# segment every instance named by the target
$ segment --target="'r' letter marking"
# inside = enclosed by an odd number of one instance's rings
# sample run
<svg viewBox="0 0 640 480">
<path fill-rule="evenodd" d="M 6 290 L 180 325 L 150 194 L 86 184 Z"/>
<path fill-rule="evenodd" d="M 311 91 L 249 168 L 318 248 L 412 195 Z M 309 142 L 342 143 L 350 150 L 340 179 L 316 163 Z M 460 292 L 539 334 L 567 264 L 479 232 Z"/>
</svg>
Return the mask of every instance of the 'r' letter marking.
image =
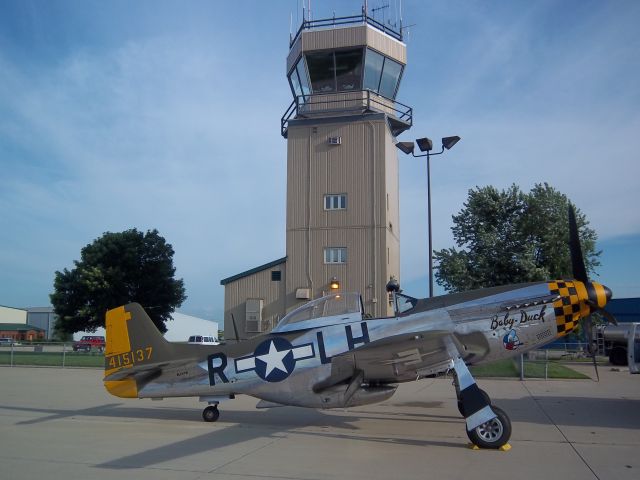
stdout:
<svg viewBox="0 0 640 480">
<path fill-rule="evenodd" d="M 223 353 L 219 352 L 211 355 L 208 358 L 208 365 L 210 385 L 213 386 L 215 385 L 215 374 L 217 374 L 223 383 L 229 383 L 229 379 L 225 376 L 224 371 L 227 365 L 227 356 Z M 214 360 L 220 359 L 220 365 L 214 367 Z"/>
</svg>

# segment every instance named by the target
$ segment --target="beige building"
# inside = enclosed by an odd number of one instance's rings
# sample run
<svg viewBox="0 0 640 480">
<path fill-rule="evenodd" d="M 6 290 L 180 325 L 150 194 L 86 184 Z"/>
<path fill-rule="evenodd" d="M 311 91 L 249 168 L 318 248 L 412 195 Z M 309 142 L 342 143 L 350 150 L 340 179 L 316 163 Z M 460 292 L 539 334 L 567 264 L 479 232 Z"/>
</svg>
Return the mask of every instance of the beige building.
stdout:
<svg viewBox="0 0 640 480">
<path fill-rule="evenodd" d="M 336 26 L 333 19 L 305 22 L 291 43 L 287 63 L 287 74 L 294 97 L 293 102 L 282 118 L 282 134 L 287 140 L 287 180 L 286 257 L 222 280 L 225 290 L 225 339 L 235 338 L 234 323 L 241 339 L 271 329 L 286 312 L 331 290 L 331 284 L 343 291 L 361 292 L 365 312 L 374 316 L 391 315 L 385 287 L 390 277 L 400 278 L 400 251 L 398 162 L 395 136 L 411 127 L 412 109 L 395 100 L 406 61 L 406 47 L 399 34 L 365 16 L 357 16 Z"/>
<path fill-rule="evenodd" d="M 4 306 L 0 306 L 0 323 L 7 324 L 16 324 L 27 325 L 27 310 L 23 309 L 16 308 Z"/>
</svg>

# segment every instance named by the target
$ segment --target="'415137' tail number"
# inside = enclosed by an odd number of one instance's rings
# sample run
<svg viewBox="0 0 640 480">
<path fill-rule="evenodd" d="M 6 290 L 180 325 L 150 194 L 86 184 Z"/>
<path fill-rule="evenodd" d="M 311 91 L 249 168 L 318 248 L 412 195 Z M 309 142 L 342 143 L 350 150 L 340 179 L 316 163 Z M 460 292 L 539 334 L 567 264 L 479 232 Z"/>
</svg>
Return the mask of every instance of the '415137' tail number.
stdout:
<svg viewBox="0 0 640 480">
<path fill-rule="evenodd" d="M 109 366 L 113 369 L 115 368 L 126 367 L 151 359 L 153 347 L 149 346 L 143 348 L 108 357 L 107 361 Z"/>
</svg>

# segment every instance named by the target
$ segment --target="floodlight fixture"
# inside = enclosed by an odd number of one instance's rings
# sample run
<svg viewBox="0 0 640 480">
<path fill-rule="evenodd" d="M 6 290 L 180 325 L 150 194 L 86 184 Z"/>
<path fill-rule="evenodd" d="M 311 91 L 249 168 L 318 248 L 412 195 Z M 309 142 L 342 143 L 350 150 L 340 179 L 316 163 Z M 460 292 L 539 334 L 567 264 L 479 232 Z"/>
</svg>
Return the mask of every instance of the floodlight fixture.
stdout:
<svg viewBox="0 0 640 480">
<path fill-rule="evenodd" d="M 331 280 L 329 286 L 331 290 L 336 290 L 340 289 L 340 283 L 338 279 L 335 276 L 331 278 Z"/>
<path fill-rule="evenodd" d="M 433 143 L 431 139 L 424 137 L 425 138 L 420 138 L 416 140 L 416 142 L 419 148 L 422 152 L 430 152 L 433 148 Z"/>
<path fill-rule="evenodd" d="M 458 136 L 452 136 L 448 137 L 443 137 L 442 140 L 442 145 L 444 151 L 444 149 L 448 150 L 452 148 L 459 140 L 460 142 L 460 137 Z"/>
<path fill-rule="evenodd" d="M 406 154 L 413 154 L 414 150 L 414 143 L 412 142 L 398 142 L 397 144 L 396 142 L 396 147 Z"/>
</svg>

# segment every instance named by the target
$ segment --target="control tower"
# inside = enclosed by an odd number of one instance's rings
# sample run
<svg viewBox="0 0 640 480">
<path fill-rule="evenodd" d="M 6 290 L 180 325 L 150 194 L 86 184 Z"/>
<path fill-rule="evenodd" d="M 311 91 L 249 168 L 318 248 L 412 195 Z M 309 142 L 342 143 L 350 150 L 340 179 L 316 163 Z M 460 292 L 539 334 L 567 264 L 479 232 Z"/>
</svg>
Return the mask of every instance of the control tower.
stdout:
<svg viewBox="0 0 640 480">
<path fill-rule="evenodd" d="M 281 134 L 287 141 L 286 257 L 220 281 L 225 287 L 225 321 L 232 312 L 238 325 L 250 323 L 257 318 L 261 332 L 271 328 L 275 318 L 311 299 L 317 298 L 334 289 L 361 292 L 365 312 L 374 316 L 392 315 L 385 287 L 391 276 L 399 279 L 400 246 L 398 161 L 395 137 L 412 126 L 412 109 L 396 100 L 406 61 L 406 47 L 400 33 L 370 17 L 363 11 L 362 15 L 321 20 L 305 20 L 291 41 L 286 64 L 286 72 L 293 98 L 281 121 Z M 279 278 L 280 286 L 267 285 L 273 278 Z"/>
<path fill-rule="evenodd" d="M 287 155 L 286 288 L 296 299 L 315 298 L 330 290 L 334 281 L 342 291 L 360 291 L 366 312 L 378 317 L 390 314 L 385 287 L 391 275 L 399 278 L 400 227 L 399 220 L 398 164 L 395 136 L 411 127 L 412 109 L 395 101 L 406 62 L 406 47 L 400 34 L 364 15 L 362 16 L 304 22 L 291 42 L 287 63 L 287 74 L 293 95 L 293 102 L 282 118 L 282 134 L 288 141 Z"/>
</svg>

